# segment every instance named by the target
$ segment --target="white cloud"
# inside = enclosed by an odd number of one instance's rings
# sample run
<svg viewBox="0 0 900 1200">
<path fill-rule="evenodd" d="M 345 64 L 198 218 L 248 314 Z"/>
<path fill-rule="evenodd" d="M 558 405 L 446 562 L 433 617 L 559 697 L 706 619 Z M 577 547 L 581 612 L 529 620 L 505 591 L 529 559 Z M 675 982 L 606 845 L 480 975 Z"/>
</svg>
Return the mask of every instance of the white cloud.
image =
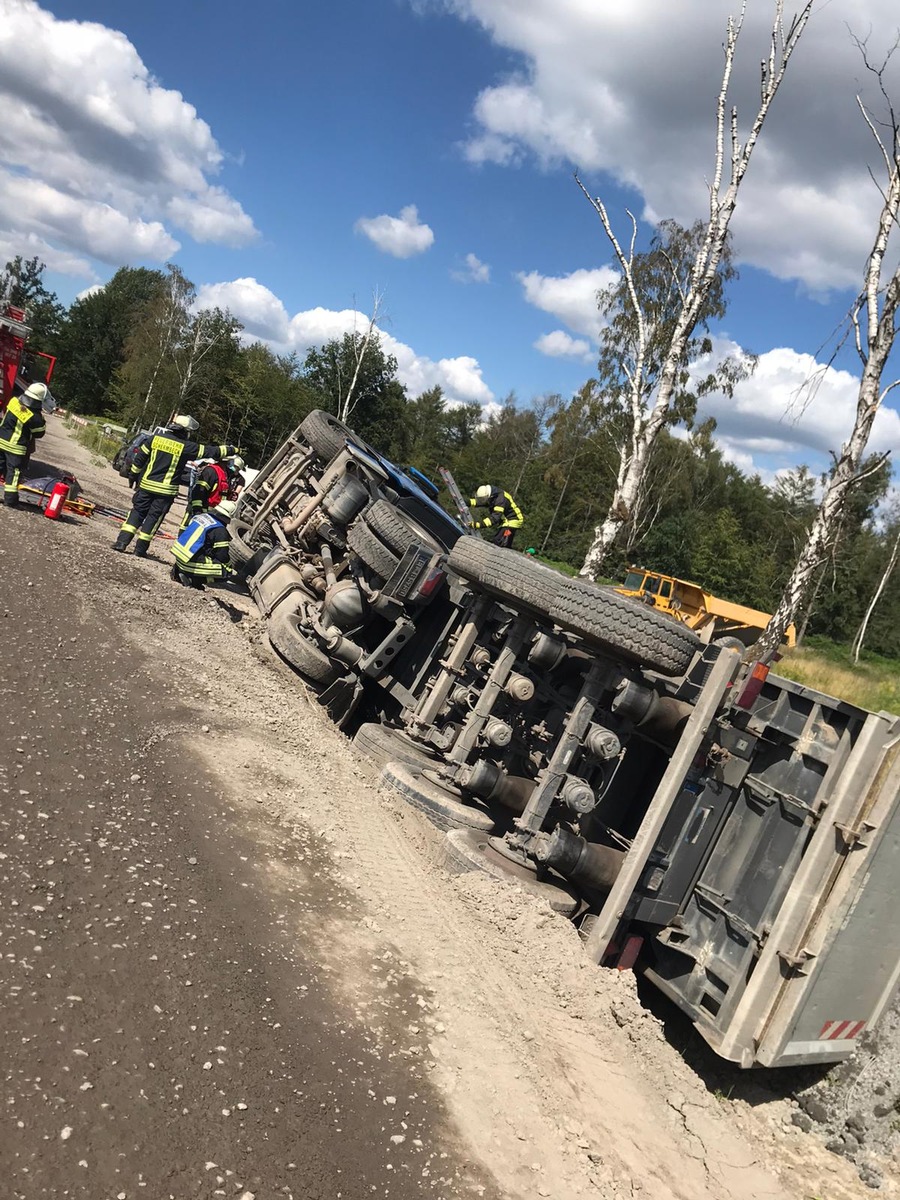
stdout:
<svg viewBox="0 0 900 1200">
<path fill-rule="evenodd" d="M 379 249 L 395 257 L 404 259 L 427 251 L 435 241 L 432 229 L 418 220 L 418 208 L 414 205 L 409 205 L 402 208 L 399 217 L 393 217 L 385 214 L 372 218 L 361 217 L 357 220 L 354 227 L 356 231 L 365 235 Z"/>
<path fill-rule="evenodd" d="M 37 256 L 51 271 L 80 278 L 94 278 L 95 274 L 89 262 L 81 256 L 56 248 L 32 231 L 14 236 L 0 231 L 0 262 L 7 262 L 19 254 L 26 260 Z"/>
<path fill-rule="evenodd" d="M 732 401 L 723 396 L 709 396 L 700 401 L 700 417 L 713 416 L 717 421 L 716 439 L 729 459 L 744 469 L 758 469 L 761 460 L 768 469 L 781 469 L 805 460 L 815 471 L 827 468 L 831 451 L 838 452 L 851 431 L 855 413 L 859 382 L 853 374 L 817 363 L 813 356 L 787 348 L 776 348 L 760 356 L 754 375 L 738 384 Z M 876 416 L 869 445 L 869 452 L 896 451 L 900 443 L 900 413 L 885 404 Z M 735 344 L 718 341 L 714 352 L 718 359 L 724 353 L 740 353 Z"/>
<path fill-rule="evenodd" d="M 105 286 L 105 285 L 97 283 L 90 286 L 77 293 L 75 300 L 77 301 L 84 300 L 103 291 Z"/>
<path fill-rule="evenodd" d="M 290 320 L 282 302 L 267 288 L 250 276 L 226 282 L 203 285 L 197 289 L 196 308 L 219 308 L 230 311 L 240 320 L 251 339 L 258 339 L 277 344 L 283 349 L 290 340 Z"/>
<path fill-rule="evenodd" d="M 369 318 L 363 313 L 350 309 L 336 311 L 318 307 L 289 316 L 281 300 L 254 278 L 242 278 L 231 281 L 205 285 L 198 289 L 197 305 L 201 307 L 217 306 L 228 310 L 242 322 L 250 338 L 266 341 L 279 353 L 295 351 L 301 355 L 311 348 L 355 330 L 362 332 L 368 325 Z M 408 345 L 381 330 L 379 334 L 384 351 L 398 359 L 398 377 L 412 397 L 434 386 L 440 386 L 450 403 L 476 403 L 487 407 L 495 396 L 483 378 L 478 360 L 468 356 L 447 357 L 436 360 L 418 354 Z"/>
<path fill-rule="evenodd" d="M 720 84 L 725 20 L 738 6 L 711 5 L 708 0 L 632 0 L 626 5 L 591 0 L 445 0 L 451 10 L 482 25 L 495 43 L 522 56 L 520 72 L 486 86 L 473 101 L 475 128 L 465 150 L 470 161 L 514 165 L 530 154 L 544 165 L 568 162 L 588 172 L 605 172 L 639 192 L 647 218 L 672 217 L 686 224 L 705 214 L 707 181 L 713 168 L 714 101 Z M 878 152 L 856 109 L 856 91 L 878 110 L 878 87 L 863 67 L 848 31 L 869 38 L 870 55 L 877 61 L 890 47 L 897 27 L 896 0 L 831 0 L 818 5 L 794 56 L 755 153 L 733 223 L 738 256 L 783 278 L 799 278 L 812 290 L 858 285 L 880 200 L 866 166 L 880 167 Z M 759 103 L 759 61 L 767 52 L 773 4 L 749 4 L 739 45 L 732 97 L 738 108 L 742 137 Z M 900 94 L 900 56 L 894 56 L 886 83 L 890 94 Z"/>
<path fill-rule="evenodd" d="M 546 355 L 552 357 L 570 357 L 580 359 L 584 361 L 593 361 L 594 356 L 589 342 L 585 339 L 576 339 L 562 330 L 556 330 L 539 337 L 534 343 L 534 348 Z"/>
<path fill-rule="evenodd" d="M 597 292 L 616 282 L 619 275 L 608 266 L 596 269 L 579 269 L 567 275 L 558 277 L 544 276 L 535 271 L 519 273 L 517 277 L 523 288 L 526 300 L 539 309 L 555 316 L 576 333 L 596 339 L 602 326 L 597 304 Z"/>
<path fill-rule="evenodd" d="M 58 19 L 32 0 L 3 0 L 0 39 L 0 236 L 20 246 L 37 237 L 49 248 L 41 257 L 55 270 L 85 265 L 79 273 L 91 275 L 86 256 L 116 265 L 142 260 L 163 261 L 180 247 L 168 224 L 199 240 L 242 246 L 257 236 L 251 219 L 225 190 L 211 182 L 222 165 L 223 155 L 208 126 L 179 92 L 160 86 L 125 35 L 95 22 Z"/>
<path fill-rule="evenodd" d="M 450 271 L 452 278 L 463 283 L 488 283 L 490 279 L 491 268 L 488 264 L 484 263 L 473 253 L 467 253 L 464 260 L 464 269 Z"/>
</svg>

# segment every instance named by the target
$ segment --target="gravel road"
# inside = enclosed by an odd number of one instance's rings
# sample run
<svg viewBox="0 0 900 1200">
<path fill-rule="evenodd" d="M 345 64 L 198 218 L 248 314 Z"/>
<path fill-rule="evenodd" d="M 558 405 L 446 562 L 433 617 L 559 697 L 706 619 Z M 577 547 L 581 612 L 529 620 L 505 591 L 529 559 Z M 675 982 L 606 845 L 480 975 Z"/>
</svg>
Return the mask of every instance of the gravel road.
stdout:
<svg viewBox="0 0 900 1200">
<path fill-rule="evenodd" d="M 259 809 L 250 825 L 244 810 L 250 776 L 224 787 L 183 733 L 213 739 L 218 701 L 197 682 L 194 664 L 167 641 L 164 610 L 182 605 L 183 593 L 160 568 L 111 553 L 115 524 L 47 521 L 36 509 L 0 510 L 0 680 L 7 703 L 0 771 L 0 922 L 4 1100 L 0 1138 L 0 1194 L 11 1197 L 239 1197 L 407 1197 L 499 1194 L 462 1144 L 416 1054 L 389 1051 L 410 1045 L 423 990 L 411 973 L 395 972 L 373 947 L 364 965 L 382 990 L 377 1025 L 334 986 L 316 932 L 337 911 L 350 923 L 360 918 L 359 906 L 331 875 L 321 838 L 294 822 L 289 830 Z M 144 624 L 144 650 L 133 642 L 134 626 Z M 211 725 L 197 727 L 204 708 Z"/>
</svg>

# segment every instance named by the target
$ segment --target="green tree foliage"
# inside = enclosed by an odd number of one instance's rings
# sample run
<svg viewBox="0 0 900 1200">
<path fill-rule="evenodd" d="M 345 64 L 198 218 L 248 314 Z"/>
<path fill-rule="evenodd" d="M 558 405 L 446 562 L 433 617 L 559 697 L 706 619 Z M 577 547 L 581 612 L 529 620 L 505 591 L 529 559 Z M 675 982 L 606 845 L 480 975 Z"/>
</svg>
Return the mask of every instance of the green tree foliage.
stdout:
<svg viewBox="0 0 900 1200">
<path fill-rule="evenodd" d="M 234 441 L 253 465 L 261 466 L 311 410 L 320 406 L 320 399 L 304 379 L 295 356 L 279 356 L 262 343 L 256 343 L 241 350 L 215 407 L 201 415 L 202 427 L 211 429 L 216 437 Z"/>
<path fill-rule="evenodd" d="M 409 437 L 405 418 L 407 399 L 405 390 L 396 378 L 397 362 L 393 356 L 385 354 L 377 334 L 371 337 L 359 332 L 354 332 L 310 350 L 305 359 L 304 377 L 307 384 L 319 398 L 319 406 L 338 415 L 346 411 L 345 418 L 362 437 L 398 459 L 406 457 L 409 447 Z"/>
<path fill-rule="evenodd" d="M 116 371 L 126 362 L 128 344 L 143 311 L 163 290 L 166 278 L 162 272 L 145 268 L 123 267 L 104 286 L 73 302 L 62 325 L 57 342 L 59 360 L 53 386 L 64 404 L 75 413 L 105 414 L 116 410 L 116 400 L 110 393 Z"/>
<path fill-rule="evenodd" d="M 14 306 L 26 310 L 27 321 L 32 331 L 28 341 L 29 348 L 47 353 L 54 353 L 60 329 L 65 316 L 65 309 L 55 294 L 47 289 L 43 281 L 46 265 L 36 257 L 26 260 L 19 254 L 7 263 L 0 276 L 0 296 Z"/>
</svg>

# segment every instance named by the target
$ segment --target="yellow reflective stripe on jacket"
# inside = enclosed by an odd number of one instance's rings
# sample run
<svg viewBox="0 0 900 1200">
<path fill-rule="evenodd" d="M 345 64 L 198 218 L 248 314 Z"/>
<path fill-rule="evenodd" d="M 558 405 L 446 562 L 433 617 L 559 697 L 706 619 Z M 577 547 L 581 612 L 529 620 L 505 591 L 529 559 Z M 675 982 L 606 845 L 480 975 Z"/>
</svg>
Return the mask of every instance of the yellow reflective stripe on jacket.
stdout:
<svg viewBox="0 0 900 1200">
<path fill-rule="evenodd" d="M 186 574 L 202 576 L 219 576 L 230 573 L 230 568 L 227 564 L 221 563 L 209 557 L 186 561 L 179 560 L 179 569 Z"/>
<path fill-rule="evenodd" d="M 10 453 L 24 456 L 27 451 L 27 441 L 32 437 L 42 437 L 46 427 L 42 414 L 26 407 L 14 396 L 9 402 L 5 411 L 0 418 L 0 449 Z"/>
<path fill-rule="evenodd" d="M 508 492 L 504 492 L 503 494 L 507 503 L 506 507 L 498 507 L 494 510 L 505 514 L 510 508 L 513 515 L 505 518 L 503 522 L 503 526 L 509 528 L 519 528 L 523 523 L 524 518 L 522 512 Z"/>
<path fill-rule="evenodd" d="M 182 564 L 189 562 L 205 539 L 210 529 L 210 525 L 199 525 L 185 542 L 180 537 L 172 544 L 171 551 L 174 557 Z"/>
</svg>

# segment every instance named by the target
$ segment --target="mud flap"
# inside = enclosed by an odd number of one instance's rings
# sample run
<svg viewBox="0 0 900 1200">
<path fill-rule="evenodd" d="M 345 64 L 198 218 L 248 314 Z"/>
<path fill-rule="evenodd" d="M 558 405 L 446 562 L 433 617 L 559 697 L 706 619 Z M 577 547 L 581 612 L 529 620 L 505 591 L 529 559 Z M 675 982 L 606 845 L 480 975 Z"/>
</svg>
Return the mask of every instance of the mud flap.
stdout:
<svg viewBox="0 0 900 1200">
<path fill-rule="evenodd" d="M 362 695 L 363 687 L 358 677 L 351 672 L 340 677 L 320 692 L 317 700 L 326 710 L 329 716 L 339 728 L 343 728 L 355 710 Z"/>
</svg>

